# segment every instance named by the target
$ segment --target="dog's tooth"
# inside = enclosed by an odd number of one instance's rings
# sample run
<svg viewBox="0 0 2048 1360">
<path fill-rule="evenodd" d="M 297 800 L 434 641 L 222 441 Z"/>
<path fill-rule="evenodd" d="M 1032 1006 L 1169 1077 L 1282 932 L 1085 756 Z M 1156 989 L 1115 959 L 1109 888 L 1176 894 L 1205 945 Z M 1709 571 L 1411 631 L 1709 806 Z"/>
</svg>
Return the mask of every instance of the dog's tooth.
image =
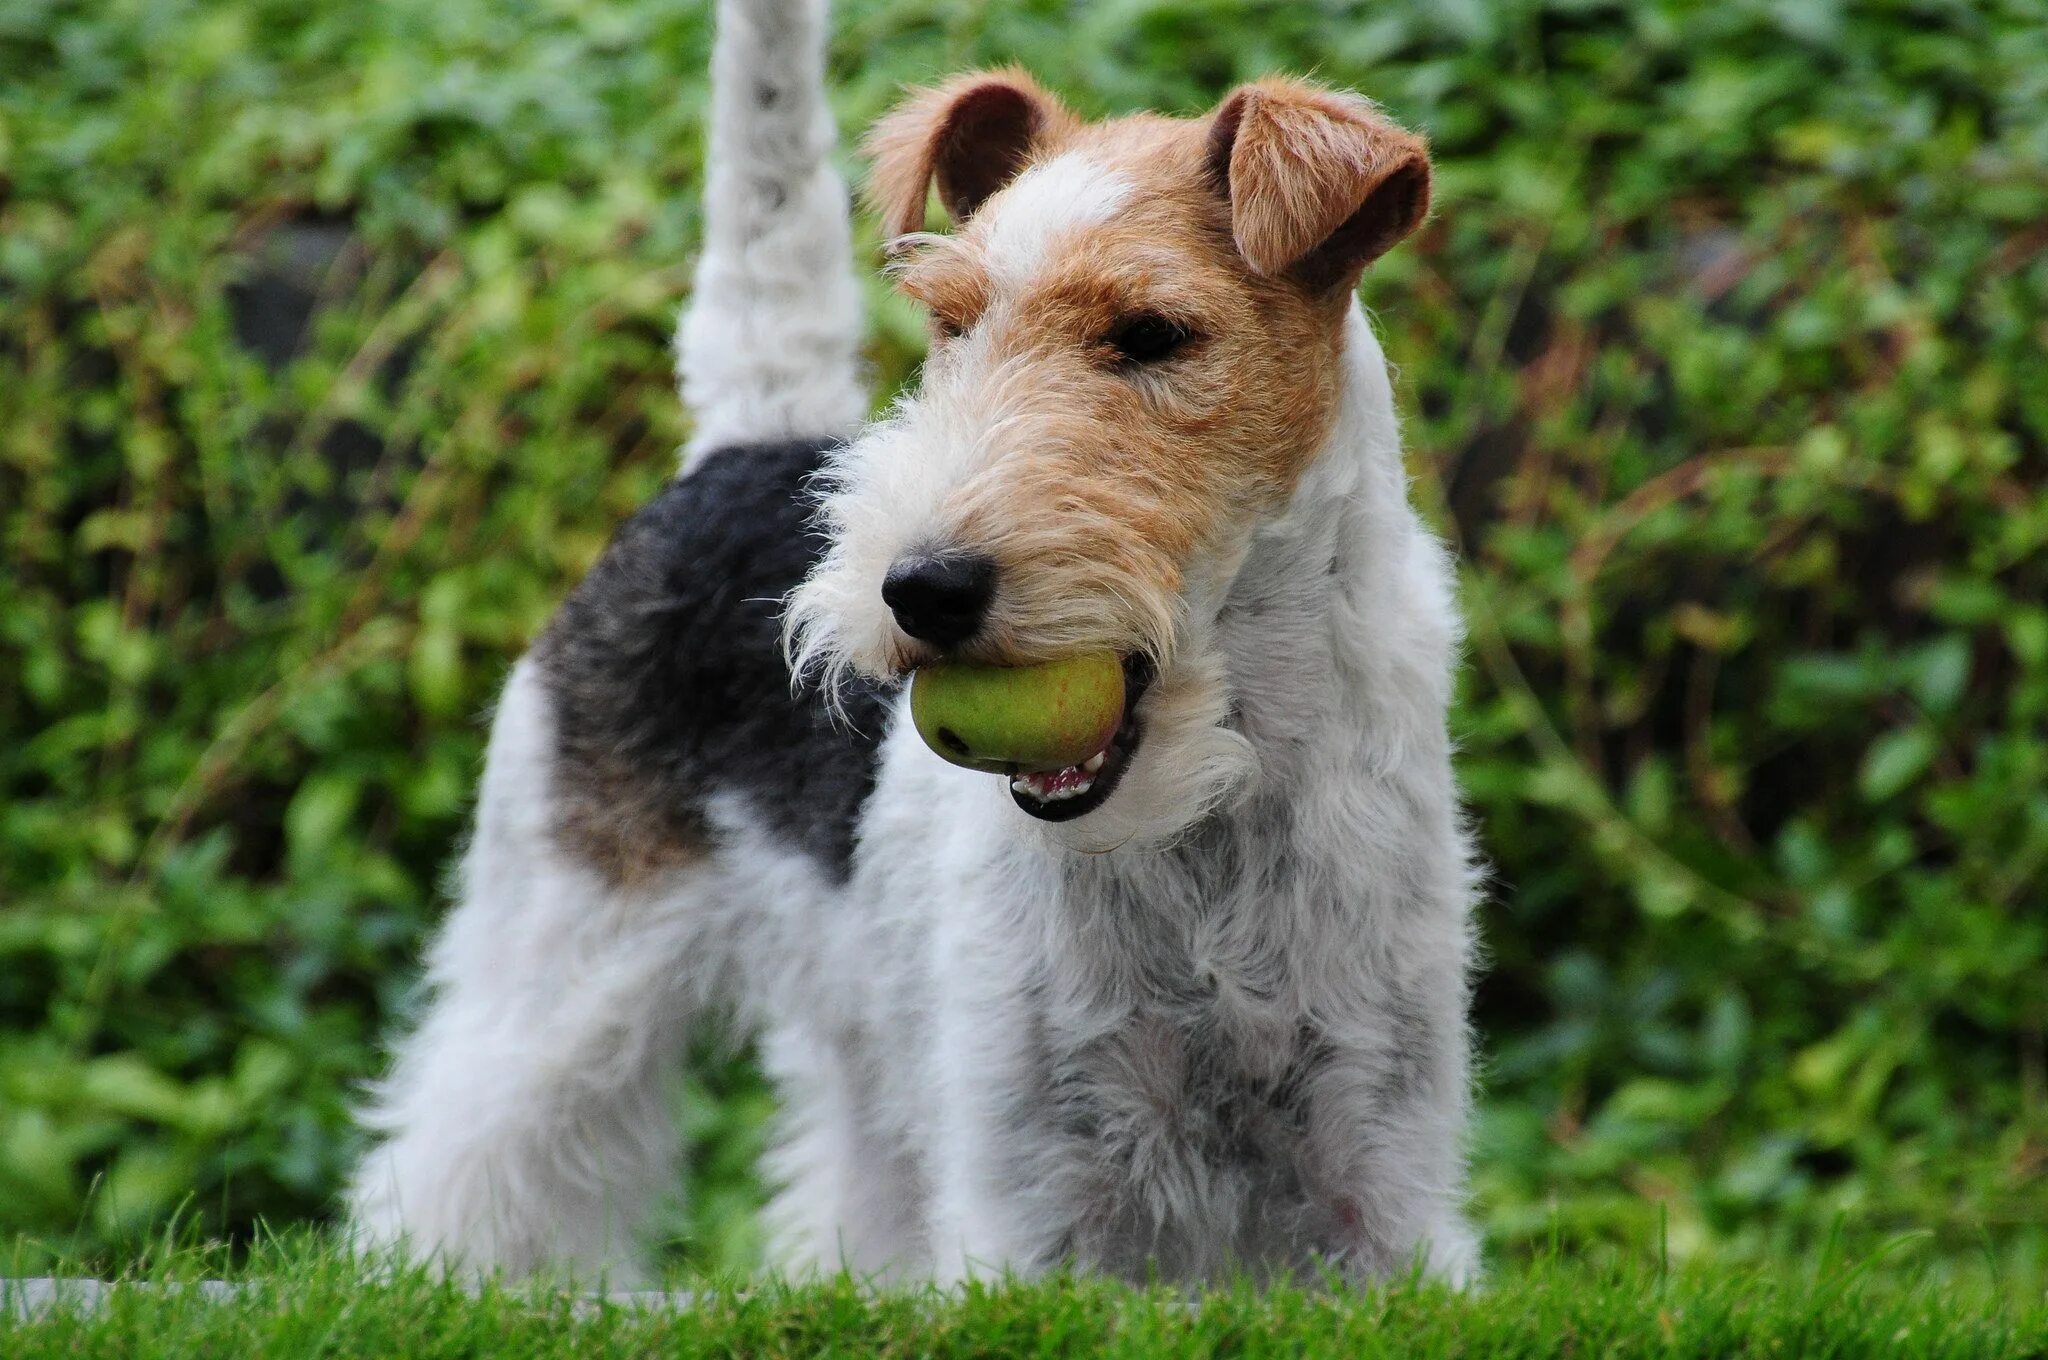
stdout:
<svg viewBox="0 0 2048 1360">
<path fill-rule="evenodd" d="M 1082 770 L 1091 775 L 1100 771 L 1105 762 L 1107 752 L 1098 752 L 1082 765 Z"/>
</svg>

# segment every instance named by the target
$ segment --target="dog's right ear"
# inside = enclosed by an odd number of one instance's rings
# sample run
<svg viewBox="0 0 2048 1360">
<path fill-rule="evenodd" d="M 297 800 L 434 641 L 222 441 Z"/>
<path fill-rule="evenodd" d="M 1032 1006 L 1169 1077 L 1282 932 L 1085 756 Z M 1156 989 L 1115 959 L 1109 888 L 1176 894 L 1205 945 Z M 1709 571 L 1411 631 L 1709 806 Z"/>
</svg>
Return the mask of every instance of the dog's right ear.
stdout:
<svg viewBox="0 0 2048 1360">
<path fill-rule="evenodd" d="M 872 164 L 865 193 L 891 238 L 924 228 L 928 193 L 933 184 L 955 224 L 963 222 L 988 198 L 1018 174 L 1036 146 L 1074 123 L 1073 116 L 1024 72 L 1015 68 L 960 76 L 938 87 L 916 92 L 875 125 L 862 148 Z"/>
</svg>

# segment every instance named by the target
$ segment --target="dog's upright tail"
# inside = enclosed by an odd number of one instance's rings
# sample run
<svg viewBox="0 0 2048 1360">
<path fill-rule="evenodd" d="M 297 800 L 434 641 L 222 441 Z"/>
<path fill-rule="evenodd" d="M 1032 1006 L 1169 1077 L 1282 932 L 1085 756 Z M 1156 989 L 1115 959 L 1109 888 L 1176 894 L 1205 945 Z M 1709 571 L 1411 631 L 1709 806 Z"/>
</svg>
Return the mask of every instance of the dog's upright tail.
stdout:
<svg viewBox="0 0 2048 1360">
<path fill-rule="evenodd" d="M 706 172 L 705 243 L 695 274 L 694 292 L 677 330 L 677 371 L 683 398 L 695 413 L 695 433 L 685 454 L 739 441 L 849 434 L 867 413 L 857 353 L 863 328 L 861 295 L 853 270 L 847 188 L 831 162 L 837 135 L 823 85 L 827 0 L 719 0 L 712 72 L 712 102 Z"/>
</svg>

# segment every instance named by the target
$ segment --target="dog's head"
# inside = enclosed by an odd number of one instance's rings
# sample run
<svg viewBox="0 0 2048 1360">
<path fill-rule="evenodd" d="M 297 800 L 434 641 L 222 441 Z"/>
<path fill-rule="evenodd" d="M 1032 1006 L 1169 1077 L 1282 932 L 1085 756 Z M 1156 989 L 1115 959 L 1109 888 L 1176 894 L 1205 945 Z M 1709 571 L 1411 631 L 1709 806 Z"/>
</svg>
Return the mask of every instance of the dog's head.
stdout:
<svg viewBox="0 0 2048 1360">
<path fill-rule="evenodd" d="M 895 677 L 942 656 L 1011 665 L 1108 648 L 1127 658 L 1131 696 L 1122 730 L 1075 795 L 1075 780 L 1017 783 L 1016 804 L 1080 847 L 1174 834 L 1215 803 L 1246 769 L 1245 743 L 1227 728 L 1229 699 L 1211 628 L 1258 524 L 1281 511 L 1329 434 L 1339 404 L 1342 334 L 1351 295 L 1363 267 L 1414 229 L 1427 211 L 1430 175 L 1425 146 L 1361 99 L 1282 79 L 1245 86 L 1200 120 L 1143 115 L 1085 125 L 1020 72 L 965 76 L 910 98 L 871 134 L 869 196 L 891 239 L 897 283 L 929 310 L 933 342 L 919 389 L 839 454 L 827 476 L 821 522 L 830 542 L 821 563 L 790 601 L 791 658 L 801 669 Z M 933 187 L 956 224 L 950 236 L 923 231 Z"/>
</svg>

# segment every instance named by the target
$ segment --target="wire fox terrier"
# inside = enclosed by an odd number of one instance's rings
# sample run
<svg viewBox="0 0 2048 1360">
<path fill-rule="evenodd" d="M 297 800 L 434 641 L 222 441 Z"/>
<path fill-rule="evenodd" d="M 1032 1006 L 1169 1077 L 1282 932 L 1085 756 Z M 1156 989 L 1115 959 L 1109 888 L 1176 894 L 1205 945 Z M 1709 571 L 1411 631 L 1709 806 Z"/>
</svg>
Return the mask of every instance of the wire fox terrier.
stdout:
<svg viewBox="0 0 2048 1360">
<path fill-rule="evenodd" d="M 1459 626 L 1445 551 L 1409 507 L 1387 365 L 1353 293 L 1364 266 L 1418 226 L 1430 197 L 1426 145 L 1356 97 L 1278 78 L 1240 88 L 1207 116 L 1082 122 L 1018 71 L 966 75 L 910 97 L 871 134 L 869 196 L 890 237 L 897 283 L 930 310 L 933 343 L 920 386 L 863 429 L 862 312 L 823 82 L 822 0 L 724 0 L 716 42 L 705 248 L 679 338 L 679 375 L 697 424 L 683 473 L 629 522 L 512 674 L 497 711 L 458 905 L 431 948 L 430 1002 L 365 1116 L 377 1138 L 351 1189 L 356 1236 L 467 1270 L 632 1275 L 646 1208 L 670 1188 L 676 1150 L 666 1084 L 698 1022 L 721 1015 L 754 1037 L 783 1104 L 770 1175 L 776 1264 L 899 1279 L 1074 1267 L 1165 1279 L 1375 1277 L 1412 1268 L 1463 1281 L 1478 1265 L 1462 1206 L 1474 869 L 1453 780 L 1445 718 Z M 1131 676 L 1122 722 L 1098 757 L 1056 773 L 982 774 L 938 760 L 907 721 L 903 677 L 936 658 L 1031 662 L 1113 648 Z M 923 231 L 933 188 L 955 224 L 947 236 Z"/>
</svg>

